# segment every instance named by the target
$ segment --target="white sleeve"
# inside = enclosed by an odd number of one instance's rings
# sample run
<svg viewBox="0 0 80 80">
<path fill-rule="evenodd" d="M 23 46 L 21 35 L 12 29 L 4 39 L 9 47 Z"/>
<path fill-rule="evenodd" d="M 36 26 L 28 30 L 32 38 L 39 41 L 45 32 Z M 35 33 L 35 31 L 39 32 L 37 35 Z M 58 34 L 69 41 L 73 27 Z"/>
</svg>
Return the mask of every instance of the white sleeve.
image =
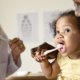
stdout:
<svg viewBox="0 0 80 80">
<path fill-rule="evenodd" d="M 21 65 L 21 59 L 19 57 L 17 65 L 15 63 L 13 59 L 12 54 L 9 54 L 8 57 L 8 63 L 7 72 L 7 76 L 15 72 L 16 70 L 17 72 L 17 70 Z"/>
<path fill-rule="evenodd" d="M 15 63 L 13 59 L 13 58 L 11 53 L 11 50 L 8 43 L 9 42 L 8 38 L 6 34 L 3 30 L 0 25 L 0 34 L 1 36 L 0 37 L 2 41 L 4 41 L 6 43 L 2 44 L 3 47 L 4 47 L 4 50 L 6 50 L 6 53 L 4 55 L 7 54 L 8 55 L 8 60 L 6 61 L 7 62 L 7 71 L 6 71 L 7 76 L 11 74 L 14 72 L 21 66 L 21 61 L 20 58 L 19 58 L 17 65 Z M 7 51 L 7 49 L 9 50 Z M 4 45 L 5 44 L 5 46 Z M 7 45 L 8 45 L 8 46 Z M 8 48 L 7 47 L 8 47 Z M 1 72 L 0 72 L 1 73 Z"/>
</svg>

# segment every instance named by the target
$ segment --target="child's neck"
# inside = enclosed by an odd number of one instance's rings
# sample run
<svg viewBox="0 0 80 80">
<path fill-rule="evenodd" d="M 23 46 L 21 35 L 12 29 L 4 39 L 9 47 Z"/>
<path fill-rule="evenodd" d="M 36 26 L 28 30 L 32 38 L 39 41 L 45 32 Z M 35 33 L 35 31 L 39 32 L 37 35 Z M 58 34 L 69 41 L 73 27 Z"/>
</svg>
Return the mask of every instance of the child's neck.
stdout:
<svg viewBox="0 0 80 80">
<path fill-rule="evenodd" d="M 80 50 L 78 51 L 74 54 L 67 56 L 71 59 L 80 59 Z"/>
</svg>

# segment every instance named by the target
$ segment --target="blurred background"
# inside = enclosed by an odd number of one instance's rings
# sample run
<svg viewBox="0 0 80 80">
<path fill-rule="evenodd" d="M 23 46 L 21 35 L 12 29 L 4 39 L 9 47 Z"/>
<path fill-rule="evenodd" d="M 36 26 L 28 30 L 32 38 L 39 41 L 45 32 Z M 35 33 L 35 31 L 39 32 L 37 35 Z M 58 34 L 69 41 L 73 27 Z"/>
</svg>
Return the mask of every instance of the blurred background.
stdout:
<svg viewBox="0 0 80 80">
<path fill-rule="evenodd" d="M 46 20 L 47 19 L 47 21 L 49 21 L 49 17 L 48 12 L 49 14 L 53 12 L 54 12 L 54 14 L 58 12 L 56 11 L 62 11 L 70 9 L 74 9 L 73 1 L 71 0 L 0 0 L 0 23 L 7 35 L 8 35 L 9 39 L 11 39 L 15 37 L 19 37 L 23 40 L 26 47 L 26 48 L 25 52 L 21 55 L 22 62 L 22 66 L 21 67 L 18 71 L 13 74 L 14 75 L 23 75 L 28 73 L 29 72 L 35 73 L 40 72 L 41 72 L 40 66 L 39 63 L 36 62 L 31 56 L 30 49 L 34 47 L 39 45 L 45 41 L 46 41 L 52 44 L 53 46 L 54 44 L 54 40 L 51 38 L 54 36 L 50 35 L 49 34 L 48 36 L 49 32 L 48 28 L 46 28 L 46 22 L 45 22 Z M 32 41 L 27 40 L 23 38 L 22 38 L 21 34 L 22 34 L 20 31 L 21 25 L 22 23 L 18 20 L 22 20 L 23 17 L 21 19 L 19 16 L 19 14 L 23 14 L 21 15 L 24 16 L 26 13 L 26 15 L 30 15 L 32 13 L 37 13 L 35 14 L 36 16 L 36 20 L 34 16 L 33 20 L 31 17 L 30 20 L 31 18 L 33 22 L 34 21 L 36 26 L 32 27 L 33 29 L 33 31 L 31 30 L 33 33 L 32 37 L 33 37 L 32 39 L 30 38 Z M 31 37 L 25 35 L 26 38 Z M 47 13 L 48 18 L 45 16 Z M 37 35 L 37 36 L 34 35 L 38 34 Z M 43 19 L 45 18 L 46 18 L 46 19 Z"/>
</svg>

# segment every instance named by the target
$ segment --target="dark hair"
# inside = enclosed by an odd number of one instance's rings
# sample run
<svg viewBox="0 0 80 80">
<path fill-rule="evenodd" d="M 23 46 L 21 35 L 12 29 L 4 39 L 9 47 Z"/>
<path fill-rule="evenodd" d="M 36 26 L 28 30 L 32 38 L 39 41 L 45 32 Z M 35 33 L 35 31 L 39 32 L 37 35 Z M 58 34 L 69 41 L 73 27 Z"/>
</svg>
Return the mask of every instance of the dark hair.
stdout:
<svg viewBox="0 0 80 80">
<path fill-rule="evenodd" d="M 60 13 L 59 17 L 55 20 L 53 20 L 52 24 L 52 28 L 54 32 L 54 37 L 56 34 L 56 24 L 59 19 L 64 16 L 71 16 L 75 17 L 75 18 L 77 22 L 78 29 L 80 30 L 80 16 L 76 16 L 75 13 L 75 11 L 73 10 L 69 10 L 71 11 L 66 11 L 62 13 Z"/>
</svg>

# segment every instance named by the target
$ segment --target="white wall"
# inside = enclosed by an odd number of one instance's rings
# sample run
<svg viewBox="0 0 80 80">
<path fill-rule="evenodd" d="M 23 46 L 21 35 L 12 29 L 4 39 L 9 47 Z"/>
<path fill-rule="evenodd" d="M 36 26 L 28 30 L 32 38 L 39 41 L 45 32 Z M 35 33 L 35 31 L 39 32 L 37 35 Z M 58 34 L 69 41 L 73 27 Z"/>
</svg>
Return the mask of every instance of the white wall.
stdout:
<svg viewBox="0 0 80 80">
<path fill-rule="evenodd" d="M 4 29 L 7 34 L 9 38 L 13 38 L 13 37 L 17 36 L 17 30 L 18 32 L 17 27 L 17 16 L 15 16 L 19 13 L 24 13 L 37 12 L 39 15 L 39 24 L 40 30 L 41 32 L 41 28 L 43 27 L 42 19 L 44 18 L 42 16 L 44 11 L 57 11 L 69 9 L 74 8 L 72 0 L 0 0 L 0 23 Z M 33 60 L 30 55 L 29 48 L 30 47 L 33 45 L 25 44 L 27 47 L 26 51 L 22 54 L 22 67 L 18 70 L 21 71 L 30 71 L 35 72 L 40 71 L 40 67 L 38 63 Z M 40 38 L 40 41 L 42 41 L 42 38 Z M 40 33 L 40 37 L 42 34 Z"/>
</svg>

